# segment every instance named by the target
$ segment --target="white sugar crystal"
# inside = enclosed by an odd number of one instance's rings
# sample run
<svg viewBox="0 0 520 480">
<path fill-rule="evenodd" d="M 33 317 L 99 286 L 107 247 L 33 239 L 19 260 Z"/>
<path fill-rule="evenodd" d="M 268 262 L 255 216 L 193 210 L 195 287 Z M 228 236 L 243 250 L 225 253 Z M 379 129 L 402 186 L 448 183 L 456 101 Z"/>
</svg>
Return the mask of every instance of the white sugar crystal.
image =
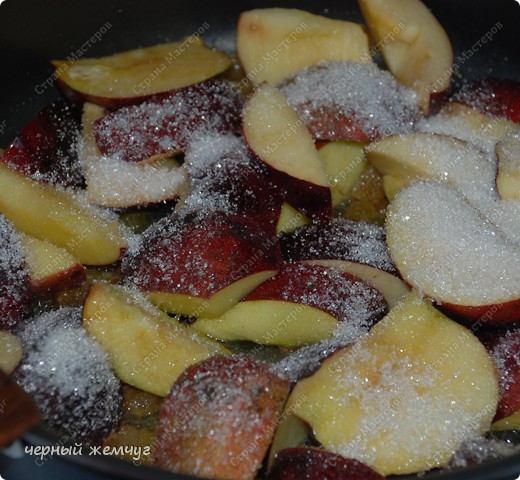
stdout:
<svg viewBox="0 0 520 480">
<path fill-rule="evenodd" d="M 399 84 L 391 74 L 380 69 L 374 64 L 362 64 L 351 62 L 327 62 L 301 70 L 289 81 L 281 87 L 281 91 L 287 98 L 291 106 L 298 109 L 305 123 L 315 120 L 312 113 L 322 109 L 326 110 L 332 107 L 338 112 L 361 123 L 364 130 L 376 136 L 393 134 L 412 130 L 414 119 L 418 116 L 417 97 L 414 91 Z"/>
<path fill-rule="evenodd" d="M 144 205 L 172 199 L 178 197 L 184 190 L 186 183 L 186 171 L 173 160 L 167 159 L 158 159 L 152 162 L 145 162 L 133 163 L 120 160 L 116 158 L 109 158 L 101 156 L 90 156 L 83 159 L 82 165 L 87 184 L 87 194 L 91 203 L 104 206 L 115 207 L 123 207 L 137 205 Z"/>
</svg>

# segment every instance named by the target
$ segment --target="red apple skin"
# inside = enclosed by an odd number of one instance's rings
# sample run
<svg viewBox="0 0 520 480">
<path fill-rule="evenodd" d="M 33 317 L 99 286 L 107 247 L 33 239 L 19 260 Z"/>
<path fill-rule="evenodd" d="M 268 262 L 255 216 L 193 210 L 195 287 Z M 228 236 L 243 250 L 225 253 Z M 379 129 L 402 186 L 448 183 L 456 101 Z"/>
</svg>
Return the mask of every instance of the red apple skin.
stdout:
<svg viewBox="0 0 520 480">
<path fill-rule="evenodd" d="M 511 326 L 520 322 L 520 298 L 499 304 L 476 306 L 470 306 L 458 305 L 447 303 L 441 303 L 437 305 L 440 310 L 452 318 L 466 324 L 475 324 L 481 322 L 488 325 L 497 327 L 506 326 Z"/>
<path fill-rule="evenodd" d="M 207 298 L 239 279 L 254 273 L 270 270 L 277 270 L 281 262 L 281 256 L 278 239 L 264 229 L 264 224 L 239 215 L 232 215 L 221 212 L 212 212 L 206 215 L 193 213 L 174 214 L 159 221 L 144 233 L 141 246 L 138 251 L 126 255 L 122 261 L 122 279 L 145 291 L 177 293 Z"/>
<path fill-rule="evenodd" d="M 215 193 L 219 193 L 225 196 L 236 213 L 254 218 L 260 222 L 264 222 L 268 230 L 275 234 L 276 225 L 287 193 L 273 178 L 272 174 L 265 164 L 251 157 L 248 162 L 242 162 L 238 163 L 222 161 L 218 162 L 220 167 L 217 174 L 217 169 L 212 169 L 203 178 L 191 179 L 198 195 L 204 194 L 208 197 Z"/>
<path fill-rule="evenodd" d="M 253 479 L 260 467 L 269 447 L 290 389 L 290 383 L 271 372 L 267 365 L 245 356 L 219 356 L 212 357 L 189 368 L 178 378 L 161 407 L 155 443 L 155 466 L 181 473 L 196 475 L 206 478 Z"/>
<path fill-rule="evenodd" d="M 382 480 L 385 478 L 369 467 L 362 463 L 354 459 L 349 459 L 333 453 L 315 448 L 303 447 L 296 447 L 282 450 L 277 455 L 267 479 L 268 480 Z"/>
<path fill-rule="evenodd" d="M 385 234 L 382 228 L 367 225 L 363 223 L 340 219 L 329 221 L 318 222 L 302 226 L 292 232 L 283 234 L 280 237 L 283 258 L 287 261 L 318 260 L 344 260 L 364 263 L 397 275 L 397 271 L 387 251 Z M 359 251 L 363 251 L 369 245 L 368 238 L 373 252 L 360 256 Z"/>
<path fill-rule="evenodd" d="M 140 104 L 121 108 L 104 116 L 94 123 L 94 136 L 98 147 L 102 154 L 108 156 L 115 155 L 129 162 L 137 162 L 145 160 L 156 155 L 166 155 L 185 150 L 193 134 L 204 126 L 212 125 L 221 133 L 237 133 L 240 129 L 240 114 L 242 106 L 241 98 L 237 90 L 232 88 L 230 82 L 210 80 L 201 83 L 151 97 Z M 162 109 L 166 112 L 159 119 L 155 113 Z M 164 146 L 165 139 L 168 139 L 169 147 Z M 138 138 L 134 143 L 130 140 L 134 137 Z M 152 117 L 148 112 L 153 111 Z"/>
<path fill-rule="evenodd" d="M 516 80 L 508 79 L 489 78 L 471 82 L 463 86 L 459 92 L 455 93 L 452 99 L 459 102 L 463 103 L 476 109 L 482 113 L 505 117 L 514 122 L 520 123 L 520 82 Z"/>
<path fill-rule="evenodd" d="M 387 307 L 383 297 L 375 288 L 351 274 L 319 265 L 314 265 L 303 263 L 288 263 L 283 266 L 275 276 L 261 284 L 244 298 L 242 301 L 270 300 L 291 302 L 306 305 L 322 310 L 340 321 L 350 321 L 345 316 L 341 303 L 330 292 L 337 292 L 340 296 L 348 295 L 350 290 L 354 289 L 359 296 L 364 296 L 363 292 L 367 292 L 366 309 L 370 314 L 368 323 L 373 326 L 386 312 Z"/>
<path fill-rule="evenodd" d="M 83 181 L 76 148 L 80 127 L 79 114 L 63 101 L 55 101 L 42 109 L 20 132 L 13 142 L 0 157 L 1 161 L 23 174 L 49 184 L 59 184 L 66 187 L 73 186 L 81 186 Z"/>
</svg>

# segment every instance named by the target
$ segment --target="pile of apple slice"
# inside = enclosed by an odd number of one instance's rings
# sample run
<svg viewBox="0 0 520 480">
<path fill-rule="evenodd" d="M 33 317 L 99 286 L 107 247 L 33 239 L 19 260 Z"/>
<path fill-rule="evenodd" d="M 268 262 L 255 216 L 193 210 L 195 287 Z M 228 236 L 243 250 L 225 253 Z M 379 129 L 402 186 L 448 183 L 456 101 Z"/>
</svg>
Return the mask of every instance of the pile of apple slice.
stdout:
<svg viewBox="0 0 520 480">
<path fill-rule="evenodd" d="M 146 461 L 163 469 L 210 478 L 255 479 L 265 466 L 268 478 L 380 478 L 446 467 L 455 454 L 491 429 L 518 427 L 520 393 L 518 322 L 520 318 L 519 140 L 517 82 L 492 80 L 468 85 L 448 101 L 454 52 L 444 30 L 420 0 L 359 0 L 366 26 L 296 10 L 273 8 L 244 11 L 237 24 L 237 55 L 245 76 L 238 81 L 228 72 L 233 60 L 194 37 L 99 58 L 53 62 L 58 83 L 70 102 L 56 102 L 41 110 L 0 157 L 0 367 L 37 400 L 45 425 L 80 441 L 108 445 L 142 443 L 152 452 Z M 375 186 L 388 197 L 385 226 L 350 219 L 345 212 L 358 185 Z M 146 432 L 130 433 L 136 418 L 128 415 L 132 394 L 146 399 Z M 374 64 L 372 45 L 382 54 L 388 72 Z M 142 220 L 133 230 L 127 226 L 135 216 Z"/>
</svg>

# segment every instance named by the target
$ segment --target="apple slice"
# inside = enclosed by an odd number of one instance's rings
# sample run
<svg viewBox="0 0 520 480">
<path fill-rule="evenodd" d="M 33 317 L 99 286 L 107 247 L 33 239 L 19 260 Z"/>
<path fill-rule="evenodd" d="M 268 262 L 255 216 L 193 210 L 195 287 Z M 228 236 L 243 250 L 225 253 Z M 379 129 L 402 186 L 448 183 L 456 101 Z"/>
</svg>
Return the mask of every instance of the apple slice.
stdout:
<svg viewBox="0 0 520 480">
<path fill-rule="evenodd" d="M 256 86 L 265 81 L 275 85 L 286 77 L 305 67 L 327 60 L 347 60 L 366 63 L 372 61 L 367 37 L 361 25 L 346 21 L 330 19 L 297 9 L 273 8 L 244 11 L 239 18 L 237 30 L 237 51 L 240 62 L 244 67 L 247 78 Z"/>
<path fill-rule="evenodd" d="M 410 291 L 409 287 L 396 275 L 375 267 L 361 263 L 342 260 L 309 260 L 305 262 L 311 265 L 317 265 L 335 269 L 344 272 L 360 279 L 375 288 L 383 297 L 386 303 L 390 309 L 399 304 Z"/>
<path fill-rule="evenodd" d="M 389 206 L 386 227 L 387 241 L 390 254 L 404 280 L 439 303 L 444 310 L 457 317 L 472 321 L 485 321 L 492 325 L 511 324 L 520 321 L 520 249 L 468 202 L 461 193 L 445 184 L 437 182 L 423 182 L 414 184 L 401 192 Z"/>
<path fill-rule="evenodd" d="M 224 348 L 218 344 L 189 333 L 189 331 L 176 324 L 174 320 L 145 302 L 139 302 L 127 292 L 117 287 L 103 284 L 94 284 L 90 290 L 83 309 L 83 326 L 92 337 L 97 340 L 103 349 L 107 352 L 111 366 L 122 381 L 148 392 L 161 396 L 166 396 L 178 376 L 189 366 L 209 357 L 214 354 L 225 352 Z"/>
<path fill-rule="evenodd" d="M 494 199 L 493 190 L 496 173 L 496 165 L 480 150 L 476 146 L 450 136 L 430 133 L 417 132 L 413 133 L 386 137 L 373 142 L 365 147 L 365 152 L 368 159 L 381 174 L 407 178 L 439 180 L 457 188 L 477 204 L 481 203 L 482 197 Z M 403 181 L 403 187 L 409 182 Z"/>
<path fill-rule="evenodd" d="M 371 468 L 356 460 L 352 459 L 348 459 L 325 450 L 315 448 L 303 447 L 298 448 L 291 448 L 283 450 L 277 455 L 267 479 L 270 480 L 321 480 L 325 478 L 328 480 L 384 480 L 384 478 Z"/>
<path fill-rule="evenodd" d="M 520 200 L 520 136 L 517 134 L 508 136 L 497 144 L 496 149 L 498 160 L 497 189 L 502 200 Z"/>
<path fill-rule="evenodd" d="M 487 431 L 495 414 L 498 398 L 498 384 L 494 366 L 484 346 L 467 329 L 445 317 L 428 303 L 412 293 L 398 305 L 358 343 L 339 351 L 327 359 L 313 376 L 299 381 L 289 397 L 286 408 L 309 424 L 318 440 L 328 451 L 361 461 L 383 475 L 415 473 L 445 465 L 463 442 Z"/>
<path fill-rule="evenodd" d="M 122 415 L 121 400 L 121 383 L 110 367 L 106 356 L 99 344 L 81 327 L 81 308 L 62 308 L 33 317 L 22 324 L 17 332 L 22 341 L 25 352 L 24 358 L 13 374 L 13 379 L 33 397 L 41 412 L 42 422 L 47 429 L 77 441 L 92 444 L 101 444 L 111 430 L 117 426 Z"/>
<path fill-rule="evenodd" d="M 20 387 L 8 377 L 6 373 L 0 370 L 0 396 L 2 399 L 2 415 L 0 415 L 0 447 L 7 447 L 26 432 L 40 423 L 40 414 L 34 400 Z"/>
<path fill-rule="evenodd" d="M 23 253 L 23 249 L 19 235 L 11 223 L 4 216 L 0 214 L 0 326 L 0 330 L 10 330 L 19 324 L 29 311 L 29 278 Z"/>
<path fill-rule="evenodd" d="M 0 331 L 0 370 L 7 374 L 11 374 L 22 359 L 23 355 L 23 349 L 22 344 L 19 338 L 11 333 L 6 331 Z"/>
<path fill-rule="evenodd" d="M 167 157 L 185 150 L 196 133 L 207 131 L 215 131 L 223 133 L 238 133 L 240 129 L 240 115 L 242 104 L 240 96 L 233 83 L 219 80 L 208 80 L 208 81 L 152 97 L 136 105 L 128 106 L 106 114 L 94 122 L 93 131 L 97 146 L 103 155 L 130 162 L 138 162 L 159 157 Z"/>
<path fill-rule="evenodd" d="M 241 216 L 217 212 L 194 213 L 184 211 L 162 219 L 147 230 L 137 248 L 128 252 L 122 263 L 123 281 L 144 291 L 153 303 L 170 313 L 198 317 L 202 315 L 211 317 L 221 315 L 261 283 L 275 274 L 281 262 L 278 239 L 264 230 L 264 224 Z"/>
<path fill-rule="evenodd" d="M 177 380 L 161 408 L 155 444 L 155 465 L 177 473 L 207 478 L 223 478 L 233 480 L 253 480 L 261 466 L 289 392 L 290 384 L 273 373 L 269 366 L 251 358 L 236 356 L 231 357 L 215 356 L 187 369 Z"/>
<path fill-rule="evenodd" d="M 323 62 L 317 65 L 301 70 L 280 85 L 280 90 L 287 98 L 290 105 L 296 110 L 314 138 L 320 140 L 338 140 L 367 141 L 387 135 L 410 131 L 420 115 L 415 91 L 402 85 L 388 72 L 381 70 L 376 64 L 361 64 L 353 62 Z"/>
<path fill-rule="evenodd" d="M 188 171 L 190 191 L 181 206 L 199 210 L 218 210 L 250 216 L 266 224 L 266 228 L 274 232 L 274 228 L 286 196 L 286 191 L 275 182 L 271 173 L 265 164 L 252 156 L 243 138 L 228 134 L 210 132 L 205 134 L 199 134 L 191 140 L 185 155 L 185 161 Z"/>
<path fill-rule="evenodd" d="M 507 118 L 513 122 L 520 123 L 520 81 L 509 79 L 487 78 L 463 84 L 460 90 L 454 94 L 452 99 L 470 106 L 483 113 Z"/>
<path fill-rule="evenodd" d="M 75 101 L 86 101 L 110 108 L 116 108 L 137 103 L 149 96 L 182 88 L 206 80 L 223 72 L 230 66 L 231 60 L 224 53 L 205 47 L 200 37 L 190 36 L 180 41 L 131 50 L 99 58 L 81 58 L 75 61 L 65 60 L 54 60 L 55 75 L 59 85 L 67 96 Z"/>
<path fill-rule="evenodd" d="M 260 285 L 235 306 L 218 318 L 199 318 L 191 327 L 213 338 L 229 341 L 244 340 L 267 345 L 277 345 L 287 347 L 297 347 L 318 342 L 332 337 L 338 329 L 354 338 L 363 334 L 384 315 L 387 306 L 381 294 L 367 283 L 349 273 L 320 265 L 300 263 L 286 264 L 276 276 Z"/>
<path fill-rule="evenodd" d="M 280 236 L 280 242 L 284 259 L 291 262 L 305 260 L 342 260 L 363 263 L 395 274 L 396 270 L 390 257 L 388 251 L 384 229 L 375 225 L 338 218 L 330 221 L 310 224 L 306 225 Z"/>
<path fill-rule="evenodd" d="M 340 207 L 349 199 L 349 195 L 354 185 L 359 179 L 364 170 L 367 168 L 368 164 L 363 151 L 364 144 L 360 142 L 353 142 L 335 141 L 327 144 L 318 150 L 321 159 L 328 177 L 331 190 L 333 208 Z"/>
<path fill-rule="evenodd" d="M 453 50 L 448 36 L 443 28 L 430 11 L 420 0 L 397 0 L 390 2 L 386 0 L 359 0 L 359 5 L 368 27 L 370 33 L 381 52 L 387 66 L 397 80 L 407 86 L 414 88 L 419 94 L 421 98 L 421 107 L 426 114 L 430 107 L 430 97 L 442 94 L 450 88 L 453 68 Z"/>
<path fill-rule="evenodd" d="M 326 173 L 310 134 L 296 113 L 276 88 L 264 83 L 255 90 L 246 103 L 243 114 L 243 126 L 245 139 L 252 152 L 274 172 L 278 175 L 278 181 L 287 188 L 287 201 L 294 207 L 309 216 L 322 219 L 331 217 L 331 194 Z"/>
<path fill-rule="evenodd" d="M 0 158 L 2 162 L 6 164 L 23 174 L 41 182 L 66 186 L 77 186 L 83 183 L 77 152 L 77 140 L 80 128 L 80 122 L 77 114 L 65 101 L 55 101 L 42 109 L 22 130 Z"/>
<path fill-rule="evenodd" d="M 49 242 L 40 240 L 30 236 L 21 234 L 21 239 L 24 257 L 27 263 L 30 287 L 33 292 L 38 294 L 58 291 L 64 288 L 77 286 L 85 280 L 86 276 L 85 269 L 81 263 L 65 249 L 56 246 Z"/>
<path fill-rule="evenodd" d="M 500 398 L 494 422 L 507 418 L 520 411 L 520 372 L 518 368 L 520 361 L 520 330 L 515 329 L 497 333 L 487 345 L 488 348 L 497 368 L 499 374 L 500 394 Z"/>
<path fill-rule="evenodd" d="M 116 216 L 87 205 L 79 193 L 74 193 L 48 185 L 40 184 L 18 173 L 0 163 L 0 210 L 14 225 L 18 230 L 41 240 L 47 241 L 65 249 L 79 260 L 82 264 L 93 265 L 107 265 L 118 261 L 127 244 Z"/>
<path fill-rule="evenodd" d="M 113 157 L 103 156 L 96 145 L 93 130 L 95 121 L 103 117 L 105 113 L 104 107 L 85 102 L 82 122 L 83 128 L 80 151 L 81 163 L 87 186 L 86 192 L 90 203 L 99 206 L 114 208 L 125 208 L 138 205 L 145 205 L 173 199 L 177 197 L 184 191 L 186 184 L 186 171 L 176 160 L 168 158 L 158 158 L 154 160 L 133 163 Z"/>
</svg>

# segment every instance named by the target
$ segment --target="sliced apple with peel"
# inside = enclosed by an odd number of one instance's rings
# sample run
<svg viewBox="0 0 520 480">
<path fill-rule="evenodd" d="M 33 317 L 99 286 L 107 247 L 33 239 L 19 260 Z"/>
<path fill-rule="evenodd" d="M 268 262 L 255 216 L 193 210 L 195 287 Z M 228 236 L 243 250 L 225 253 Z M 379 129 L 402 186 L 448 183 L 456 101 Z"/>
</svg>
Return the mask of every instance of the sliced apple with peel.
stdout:
<svg viewBox="0 0 520 480">
<path fill-rule="evenodd" d="M 433 179 L 446 182 L 462 191 L 468 198 L 480 203 L 480 199 L 487 191 L 491 199 L 496 173 L 496 165 L 489 159 L 487 155 L 474 145 L 450 136 L 440 134 L 417 132 L 386 137 L 371 143 L 365 147 L 365 152 L 368 159 L 381 174 L 404 178 L 401 187 L 407 186 L 410 178 L 421 179 Z M 399 187 L 394 183 L 393 188 Z"/>
<path fill-rule="evenodd" d="M 56 60 L 52 61 L 58 83 L 67 95 L 74 100 L 86 101 L 110 108 L 115 108 L 136 103 L 152 95 L 178 89 L 213 77 L 225 71 L 231 64 L 230 58 L 223 53 L 206 47 L 199 37 L 189 36 L 180 41 L 135 49 L 99 58 L 81 58 L 75 61 L 65 60 Z"/>
<path fill-rule="evenodd" d="M 404 280 L 438 302 L 441 308 L 458 318 L 474 321 L 486 322 L 492 325 L 511 324 L 520 321 L 520 249 L 504 235 L 502 231 L 489 221 L 458 191 L 442 182 L 418 182 L 400 192 L 388 208 L 386 227 L 387 241 L 390 254 Z"/>
<path fill-rule="evenodd" d="M 141 243 L 133 250 L 129 250 L 122 262 L 122 274 L 124 282 L 145 292 L 153 303 L 170 313 L 196 317 L 221 315 L 260 284 L 275 274 L 280 266 L 281 258 L 277 236 L 265 229 L 265 224 L 243 216 L 221 212 L 204 212 L 180 211 L 155 223 L 143 235 Z"/>
<path fill-rule="evenodd" d="M 121 226 L 116 216 L 108 212 L 89 206 L 79 193 L 75 193 L 49 185 L 40 184 L 18 173 L 0 163 L 0 211 L 20 231 L 63 248 L 76 257 L 84 265 L 104 265 L 116 263 L 127 245 Z"/>
<path fill-rule="evenodd" d="M 443 28 L 427 7 L 419 0 L 359 0 L 359 5 L 368 27 L 370 33 L 381 52 L 387 67 L 398 80 L 405 85 L 414 88 L 419 94 L 421 98 L 421 107 L 427 114 L 430 106 L 430 96 L 445 93 L 450 87 L 453 68 L 453 50 L 448 36 Z"/>
<path fill-rule="evenodd" d="M 253 154 L 268 166 L 278 177 L 278 181 L 287 188 L 287 201 L 294 207 L 309 216 L 322 219 L 331 217 L 331 195 L 327 175 L 309 132 L 297 114 L 288 104 L 286 100 L 276 88 L 266 83 L 257 88 L 249 98 L 244 108 L 243 119 L 243 128 L 246 141 Z"/>
<path fill-rule="evenodd" d="M 177 314 L 196 317 L 200 316 L 211 317 L 216 317 L 223 314 L 231 308 L 257 286 L 272 277 L 276 272 L 276 270 L 268 270 L 251 274 L 234 282 L 233 283 L 207 298 L 190 295 L 165 292 L 148 292 L 147 297 L 152 303 L 161 309 L 172 314 Z"/>
<path fill-rule="evenodd" d="M 341 206 L 349 198 L 349 194 L 353 187 L 363 172 L 369 166 L 363 151 L 364 142 L 333 141 L 324 146 L 318 151 L 328 177 L 332 196 L 332 206 L 335 207 Z"/>
<path fill-rule="evenodd" d="M 329 451 L 361 461 L 384 475 L 422 472 L 445 465 L 463 442 L 488 431 L 498 403 L 498 383 L 495 368 L 485 348 L 470 331 L 446 317 L 415 293 L 411 293 L 362 339 L 358 343 L 337 352 L 327 359 L 315 374 L 297 383 L 285 408 L 309 424 L 317 440 Z"/>
<path fill-rule="evenodd" d="M 410 292 L 410 288 L 396 275 L 381 269 L 365 264 L 342 260 L 309 260 L 305 262 L 312 265 L 319 265 L 339 270 L 354 276 L 373 286 L 377 291 L 381 293 L 389 308 L 395 307 Z"/>
<path fill-rule="evenodd" d="M 276 374 L 269 365 L 246 356 L 219 356 L 208 359 L 188 368 L 178 379 L 161 407 L 155 441 L 155 466 L 180 474 L 194 475 L 200 478 L 239 480 L 255 480 L 272 439 L 290 389 L 290 383 Z"/>
<path fill-rule="evenodd" d="M 330 19 L 297 9 L 273 8 L 264 8 L 243 12 L 239 18 L 237 30 L 237 53 L 247 77 L 255 86 L 265 81 L 275 85 L 288 76 L 303 68 L 326 60 L 333 61 L 346 60 L 363 63 L 371 62 L 368 39 L 361 25 L 346 21 Z"/>
<path fill-rule="evenodd" d="M 40 293 L 59 290 L 66 287 L 73 287 L 83 282 L 86 277 L 85 269 L 79 261 L 64 248 L 58 247 L 51 243 L 26 235 L 21 234 L 21 240 L 29 275 L 29 284 L 33 292 Z"/>
<path fill-rule="evenodd" d="M 520 200 L 520 135 L 516 134 L 507 137 L 497 144 L 496 149 L 498 160 L 497 189 L 500 196 L 503 200 Z"/>
<path fill-rule="evenodd" d="M 218 353 L 226 353 L 225 348 L 220 344 L 200 337 L 177 324 L 165 314 L 156 310 L 146 302 L 132 297 L 129 292 L 117 287 L 106 284 L 93 284 L 83 307 L 83 326 L 107 353 L 111 365 L 118 377 L 123 381 L 145 391 L 161 396 L 167 395 L 176 379 L 187 367 Z"/>
<path fill-rule="evenodd" d="M 103 156 L 96 145 L 93 129 L 94 122 L 103 117 L 106 111 L 103 107 L 90 103 L 85 103 L 82 120 L 83 130 L 81 140 L 80 156 L 83 173 L 87 186 L 86 192 L 90 203 L 100 206 L 114 208 L 125 208 L 138 205 L 145 205 L 173 199 L 179 196 L 184 190 L 186 186 L 186 171 L 174 159 L 160 157 L 141 162 L 128 162 L 118 158 L 108 157 Z"/>
<path fill-rule="evenodd" d="M 260 285 L 234 307 L 217 318 L 199 318 L 191 327 L 213 338 L 229 341 L 246 340 L 260 344 L 290 347 L 299 347 L 332 338 L 339 328 L 355 338 L 363 334 L 386 313 L 386 304 L 381 293 L 368 283 L 344 270 L 322 265 L 301 262 L 284 265 L 276 276 Z"/>
</svg>

